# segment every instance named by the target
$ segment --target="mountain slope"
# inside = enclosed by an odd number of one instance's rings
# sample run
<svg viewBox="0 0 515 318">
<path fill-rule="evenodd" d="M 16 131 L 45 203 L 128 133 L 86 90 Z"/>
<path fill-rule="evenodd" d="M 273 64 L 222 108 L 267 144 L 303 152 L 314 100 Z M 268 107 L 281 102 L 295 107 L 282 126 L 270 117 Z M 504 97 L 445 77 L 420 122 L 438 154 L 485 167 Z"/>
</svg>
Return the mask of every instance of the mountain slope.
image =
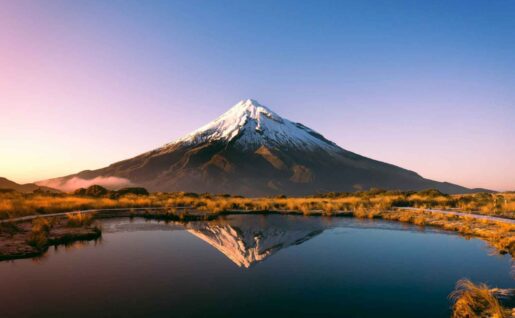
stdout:
<svg viewBox="0 0 515 318">
<path fill-rule="evenodd" d="M 152 191 L 182 191 L 227 193 L 249 195 L 271 195 L 278 194 L 301 195 L 332 191 L 351 191 L 376 187 L 388 189 L 415 190 L 435 188 L 448 193 L 464 193 L 470 190 L 453 184 L 424 179 L 416 173 L 396 166 L 364 157 L 341 148 L 315 131 L 301 124 L 284 119 L 266 107 L 253 100 L 243 100 L 214 121 L 175 141 L 157 149 L 94 171 L 84 171 L 74 175 L 43 181 L 36 183 L 69 191 L 81 186 L 95 183 L 113 188 L 131 185 L 143 186 Z"/>
<path fill-rule="evenodd" d="M 9 189 L 24 193 L 29 193 L 34 191 L 35 190 L 39 190 L 51 192 L 61 192 L 57 190 L 43 186 L 39 186 L 33 183 L 23 184 L 19 184 L 3 177 L 0 177 L 0 189 Z"/>
</svg>

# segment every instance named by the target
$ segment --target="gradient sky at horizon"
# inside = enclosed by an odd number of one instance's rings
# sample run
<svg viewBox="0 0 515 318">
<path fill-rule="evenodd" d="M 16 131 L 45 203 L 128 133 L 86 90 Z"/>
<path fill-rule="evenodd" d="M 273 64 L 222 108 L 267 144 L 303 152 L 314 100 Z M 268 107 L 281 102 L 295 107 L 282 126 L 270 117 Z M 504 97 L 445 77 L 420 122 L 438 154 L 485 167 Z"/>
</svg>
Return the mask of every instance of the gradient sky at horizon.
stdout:
<svg viewBox="0 0 515 318">
<path fill-rule="evenodd" d="M 212 120 L 242 99 L 253 98 L 290 120 L 301 122 L 348 150 L 413 170 L 425 177 L 472 187 L 484 187 L 499 190 L 515 190 L 515 1 L 505 1 L 139 1 L 0 1 L 0 175 L 18 182 L 29 182 L 102 167 L 152 149 L 177 138 Z"/>
</svg>

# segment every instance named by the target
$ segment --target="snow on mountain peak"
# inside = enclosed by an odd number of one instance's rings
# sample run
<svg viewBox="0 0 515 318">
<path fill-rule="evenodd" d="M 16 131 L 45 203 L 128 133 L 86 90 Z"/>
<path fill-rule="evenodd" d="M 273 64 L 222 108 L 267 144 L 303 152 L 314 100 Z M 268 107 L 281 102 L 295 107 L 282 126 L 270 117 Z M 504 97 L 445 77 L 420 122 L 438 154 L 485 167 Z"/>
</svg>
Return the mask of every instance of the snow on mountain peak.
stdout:
<svg viewBox="0 0 515 318">
<path fill-rule="evenodd" d="M 237 120 L 249 118 L 255 120 L 259 120 L 261 116 L 276 120 L 280 122 L 282 118 L 274 112 L 265 106 L 256 101 L 252 99 L 246 99 L 248 100 L 243 100 L 238 103 L 217 119 L 223 118 L 228 119 Z"/>
<path fill-rule="evenodd" d="M 327 140 L 319 134 L 301 124 L 295 123 L 283 118 L 271 110 L 267 107 L 252 99 L 246 99 L 239 102 L 218 118 L 197 130 L 166 146 L 179 143 L 190 144 L 194 145 L 205 142 L 216 141 L 234 141 L 244 149 L 255 148 L 263 145 L 272 147 L 279 146 L 284 146 L 307 149 L 320 148 L 328 150 L 328 148 L 340 148 L 333 143 Z"/>
</svg>

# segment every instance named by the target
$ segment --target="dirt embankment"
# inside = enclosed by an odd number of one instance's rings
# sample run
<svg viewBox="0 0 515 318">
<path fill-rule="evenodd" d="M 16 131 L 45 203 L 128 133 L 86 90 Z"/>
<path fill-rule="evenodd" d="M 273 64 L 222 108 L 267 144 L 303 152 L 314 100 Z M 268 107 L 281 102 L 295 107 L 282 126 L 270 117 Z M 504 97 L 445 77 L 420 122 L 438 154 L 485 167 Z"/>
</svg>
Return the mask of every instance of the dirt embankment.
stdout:
<svg viewBox="0 0 515 318">
<path fill-rule="evenodd" d="M 51 219 L 42 219 L 36 222 L 6 223 L 0 224 L 0 260 L 6 260 L 24 258 L 37 257 L 43 254 L 50 246 L 71 243 L 75 241 L 98 239 L 101 235 L 100 229 L 93 224 L 83 225 L 70 225 L 68 221 L 64 218 L 53 218 Z"/>
</svg>

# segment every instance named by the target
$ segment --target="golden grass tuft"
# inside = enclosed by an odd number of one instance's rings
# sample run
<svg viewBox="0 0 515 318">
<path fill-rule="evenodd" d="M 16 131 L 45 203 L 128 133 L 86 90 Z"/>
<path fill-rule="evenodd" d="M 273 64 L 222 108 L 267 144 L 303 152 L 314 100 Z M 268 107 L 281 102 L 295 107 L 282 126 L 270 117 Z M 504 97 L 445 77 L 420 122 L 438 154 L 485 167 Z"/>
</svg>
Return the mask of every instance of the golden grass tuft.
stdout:
<svg viewBox="0 0 515 318">
<path fill-rule="evenodd" d="M 31 233 L 27 243 L 32 246 L 38 249 L 42 249 L 46 247 L 48 242 L 48 238 L 51 230 L 55 222 L 55 218 L 47 218 L 39 217 L 32 220 L 32 224 Z"/>
<path fill-rule="evenodd" d="M 66 215 L 67 221 L 67 225 L 71 227 L 78 227 L 87 226 L 91 224 L 93 220 L 93 215 L 89 213 L 67 213 Z"/>
<path fill-rule="evenodd" d="M 493 294 L 490 288 L 485 284 L 481 284 L 477 285 L 467 279 L 462 279 L 457 282 L 455 289 L 450 295 L 450 298 L 454 301 L 452 317 L 455 318 L 471 318 L 475 317 L 480 318 L 486 317 L 495 318 L 503 318 L 508 317 L 510 311 L 502 307 L 499 301 Z"/>
</svg>

